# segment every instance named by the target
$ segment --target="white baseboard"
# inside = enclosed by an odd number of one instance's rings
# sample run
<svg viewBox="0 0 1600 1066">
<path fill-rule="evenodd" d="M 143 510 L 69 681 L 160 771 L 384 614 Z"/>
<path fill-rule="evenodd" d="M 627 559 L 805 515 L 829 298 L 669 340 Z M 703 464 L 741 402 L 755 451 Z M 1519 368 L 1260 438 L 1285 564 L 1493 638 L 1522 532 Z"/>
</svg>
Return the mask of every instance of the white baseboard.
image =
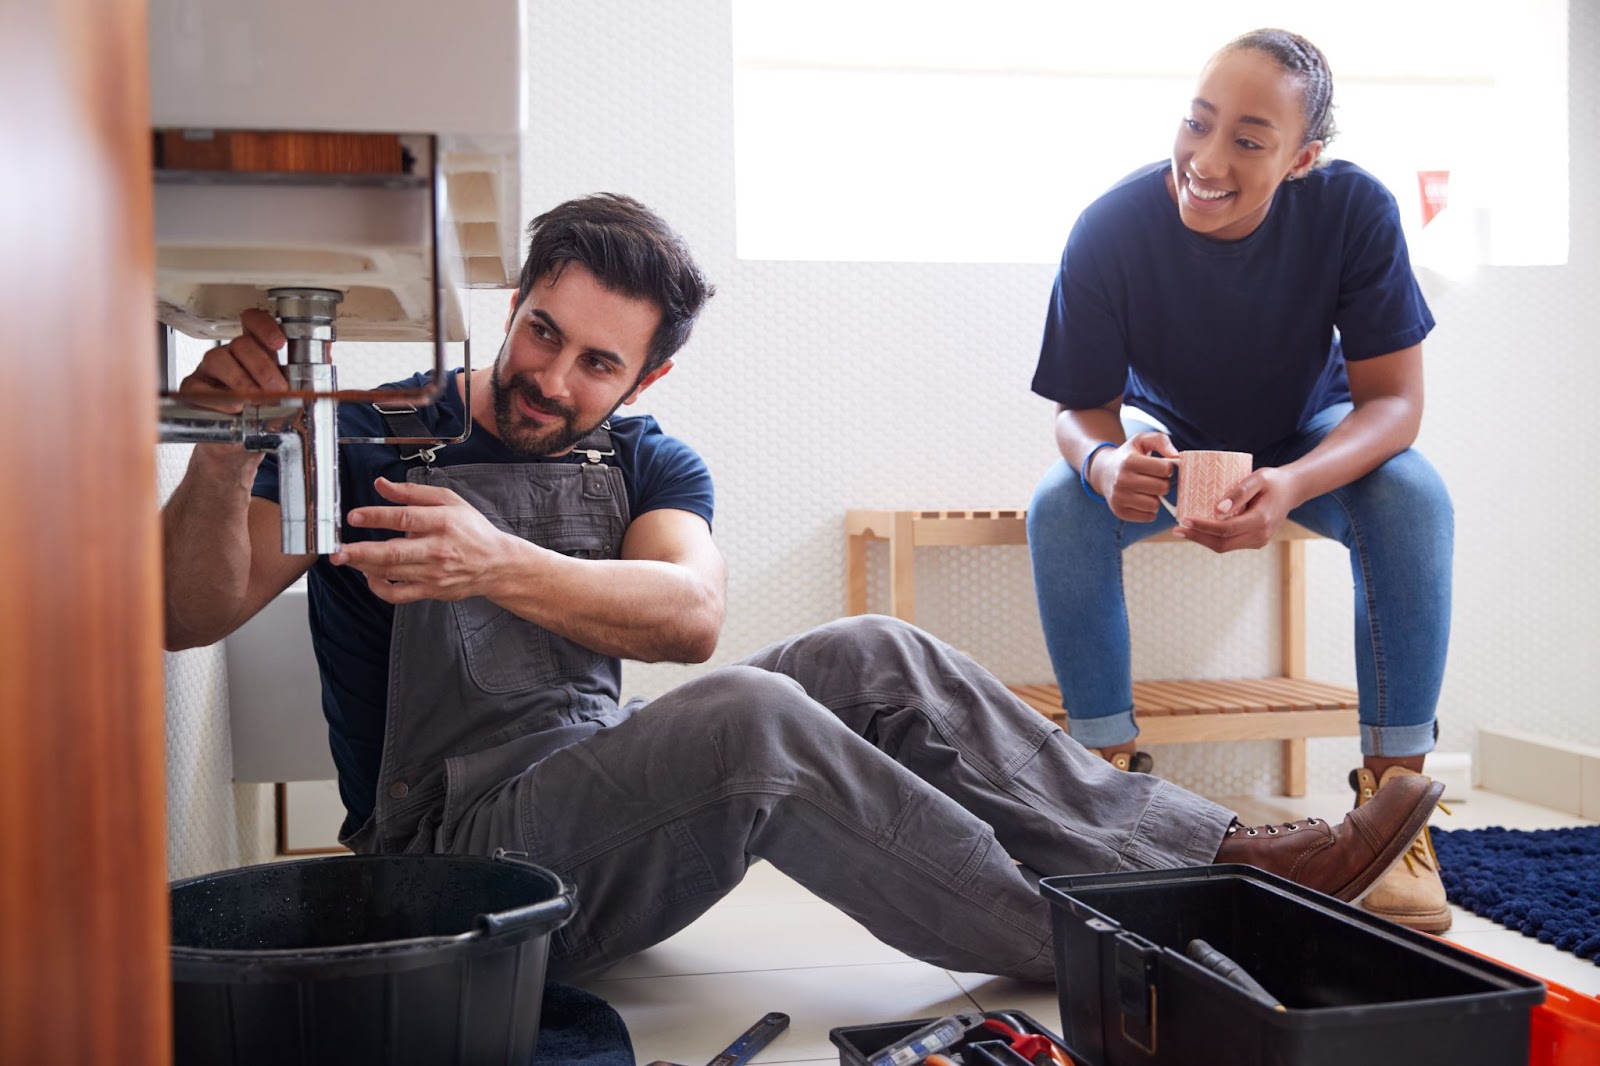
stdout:
<svg viewBox="0 0 1600 1066">
<path fill-rule="evenodd" d="M 278 853 L 284 856 L 343 852 L 347 850 L 338 841 L 338 834 L 346 815 L 336 781 L 292 781 L 277 785 L 278 807 Z"/>
<path fill-rule="evenodd" d="M 1473 759 L 1469 752 L 1447 752 L 1435 751 L 1427 755 L 1423 771 L 1430 777 L 1445 784 L 1446 789 L 1442 799 L 1446 802 L 1466 802 L 1473 785 Z"/>
<path fill-rule="evenodd" d="M 1478 732 L 1478 783 L 1481 788 L 1578 816 L 1600 820 L 1600 748 L 1511 730 L 1483 729 Z"/>
</svg>

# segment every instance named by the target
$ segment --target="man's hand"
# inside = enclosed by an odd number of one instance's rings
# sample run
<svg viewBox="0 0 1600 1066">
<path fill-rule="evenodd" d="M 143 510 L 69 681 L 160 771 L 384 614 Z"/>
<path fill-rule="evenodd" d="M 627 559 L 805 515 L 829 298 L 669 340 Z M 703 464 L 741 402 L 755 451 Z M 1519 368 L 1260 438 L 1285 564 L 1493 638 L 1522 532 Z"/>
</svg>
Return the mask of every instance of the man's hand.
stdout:
<svg viewBox="0 0 1600 1066">
<path fill-rule="evenodd" d="M 1175 535 L 1202 545 L 1218 553 L 1264 547 L 1287 518 L 1288 513 L 1301 503 L 1292 473 L 1279 468 L 1262 468 L 1254 471 L 1235 486 L 1217 505 L 1218 516 L 1214 518 L 1192 518 L 1189 524 L 1175 529 Z"/>
<path fill-rule="evenodd" d="M 311 554 L 292 556 L 282 554 L 279 505 L 264 499 L 251 499 L 252 486 L 265 452 L 247 450 L 240 442 L 196 444 L 185 477 L 163 509 L 165 644 L 171 650 L 208 645 L 227 636 L 311 567 L 317 557 Z M 274 316 L 258 309 L 248 309 L 241 314 L 241 336 L 206 353 L 196 370 L 182 381 L 177 394 L 188 404 L 229 414 L 239 413 L 245 404 L 238 399 L 221 399 L 219 394 L 257 390 L 286 391 L 288 386 L 275 354 L 287 341 Z"/>
<path fill-rule="evenodd" d="M 178 391 L 187 402 L 227 413 L 239 413 L 244 406 L 239 400 L 218 400 L 211 397 L 218 393 L 254 390 L 287 391 L 289 387 L 275 353 L 286 344 L 286 339 L 276 319 L 262 309 L 250 308 L 241 314 L 242 333 L 227 344 L 213 348 L 206 353 L 195 371 L 183 380 Z"/>
<path fill-rule="evenodd" d="M 393 482 L 379 477 L 374 484 L 381 495 L 399 506 L 371 506 L 351 510 L 348 521 L 356 527 L 402 531 L 405 537 L 348 544 L 329 558 L 334 565 L 351 565 L 366 575 L 371 592 L 388 603 L 401 604 L 426 599 L 453 601 L 488 593 L 497 570 L 523 542 L 495 528 L 484 515 L 451 490 L 437 486 Z"/>
<path fill-rule="evenodd" d="M 1136 434 L 1115 449 L 1104 448 L 1094 456 L 1089 472 L 1091 487 L 1105 497 L 1113 514 L 1124 521 L 1151 522 L 1159 512 L 1161 500 L 1171 488 L 1170 478 L 1176 467 L 1169 459 L 1177 457 L 1178 453 L 1165 433 L 1148 431 Z"/>
</svg>

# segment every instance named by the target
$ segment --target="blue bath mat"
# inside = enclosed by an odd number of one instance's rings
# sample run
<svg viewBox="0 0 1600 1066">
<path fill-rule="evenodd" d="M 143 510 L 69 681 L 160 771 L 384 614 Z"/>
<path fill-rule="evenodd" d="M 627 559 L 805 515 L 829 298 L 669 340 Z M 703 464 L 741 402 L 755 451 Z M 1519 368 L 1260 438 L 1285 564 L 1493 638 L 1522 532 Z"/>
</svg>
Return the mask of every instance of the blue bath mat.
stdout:
<svg viewBox="0 0 1600 1066">
<path fill-rule="evenodd" d="M 1449 901 L 1476 914 L 1600 965 L 1600 825 L 1565 829 L 1524 831 L 1495 828 L 1431 832 Z"/>
</svg>

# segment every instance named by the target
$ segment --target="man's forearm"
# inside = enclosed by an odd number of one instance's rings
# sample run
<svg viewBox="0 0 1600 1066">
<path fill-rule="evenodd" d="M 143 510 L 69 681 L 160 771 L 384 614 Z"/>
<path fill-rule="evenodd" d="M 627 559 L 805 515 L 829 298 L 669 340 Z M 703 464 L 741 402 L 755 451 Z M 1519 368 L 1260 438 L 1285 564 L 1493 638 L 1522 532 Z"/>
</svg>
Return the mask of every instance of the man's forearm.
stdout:
<svg viewBox="0 0 1600 1066">
<path fill-rule="evenodd" d="M 170 651 L 210 644 L 226 635 L 244 602 L 250 576 L 251 550 L 248 523 L 250 487 L 261 456 L 229 445 L 196 445 L 185 476 L 162 513 L 165 605 L 165 644 Z"/>
<path fill-rule="evenodd" d="M 703 662 L 714 652 L 722 623 L 724 599 L 719 567 L 716 580 L 706 580 L 694 569 L 655 560 L 578 560 L 523 543 L 512 575 L 499 580 L 488 598 L 507 610 L 596 652 L 641 661 Z"/>
</svg>

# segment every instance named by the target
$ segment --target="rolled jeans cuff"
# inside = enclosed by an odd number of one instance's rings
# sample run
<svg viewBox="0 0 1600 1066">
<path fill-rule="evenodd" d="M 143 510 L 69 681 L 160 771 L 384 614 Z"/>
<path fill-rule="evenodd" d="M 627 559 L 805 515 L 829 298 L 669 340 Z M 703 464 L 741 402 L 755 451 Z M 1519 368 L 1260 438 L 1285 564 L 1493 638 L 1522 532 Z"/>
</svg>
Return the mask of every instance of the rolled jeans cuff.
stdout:
<svg viewBox="0 0 1600 1066">
<path fill-rule="evenodd" d="M 1436 738 L 1436 725 L 1433 720 L 1423 723 L 1401 726 L 1379 726 L 1361 725 L 1360 739 L 1362 755 L 1400 758 L 1427 754 L 1434 749 Z"/>
<path fill-rule="evenodd" d="M 1134 720 L 1133 710 L 1091 718 L 1068 718 L 1067 731 L 1072 738 L 1085 747 L 1100 748 L 1123 744 L 1136 738 L 1139 732 Z"/>
</svg>

